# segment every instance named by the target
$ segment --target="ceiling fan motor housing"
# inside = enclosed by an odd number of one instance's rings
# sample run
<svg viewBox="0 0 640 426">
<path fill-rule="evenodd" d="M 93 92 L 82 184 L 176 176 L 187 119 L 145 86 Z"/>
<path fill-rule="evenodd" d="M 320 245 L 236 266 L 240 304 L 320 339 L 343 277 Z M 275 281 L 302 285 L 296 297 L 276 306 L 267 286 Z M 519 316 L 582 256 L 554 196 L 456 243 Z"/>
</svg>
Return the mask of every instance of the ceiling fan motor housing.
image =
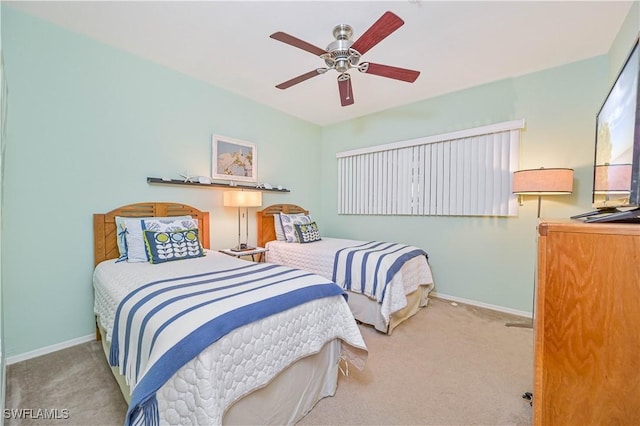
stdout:
<svg viewBox="0 0 640 426">
<path fill-rule="evenodd" d="M 323 54 L 326 65 L 330 68 L 335 68 L 338 72 L 343 73 L 355 66 L 359 63 L 360 54 L 351 48 L 354 42 L 350 38 L 353 32 L 351 25 L 342 24 L 335 27 L 333 31 L 333 36 L 337 39 L 328 45 L 326 49 L 329 54 L 325 56 Z"/>
</svg>

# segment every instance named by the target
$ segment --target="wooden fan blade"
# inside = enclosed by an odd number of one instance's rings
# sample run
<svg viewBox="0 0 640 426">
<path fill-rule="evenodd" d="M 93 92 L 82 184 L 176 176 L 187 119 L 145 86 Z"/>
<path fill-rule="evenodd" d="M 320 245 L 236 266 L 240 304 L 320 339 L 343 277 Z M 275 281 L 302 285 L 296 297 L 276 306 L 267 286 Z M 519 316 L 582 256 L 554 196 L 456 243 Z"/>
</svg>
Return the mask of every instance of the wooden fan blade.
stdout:
<svg viewBox="0 0 640 426">
<path fill-rule="evenodd" d="M 352 105 L 354 102 L 354 100 L 352 88 L 352 84 L 350 78 L 345 80 L 338 80 L 339 91 L 340 95 L 341 104 L 344 108 L 344 106 Z"/>
<path fill-rule="evenodd" d="M 276 86 L 276 88 L 282 89 L 286 89 L 292 86 L 307 80 L 311 78 L 321 74 L 317 69 L 312 71 L 311 71 L 284 82 Z"/>
<path fill-rule="evenodd" d="M 362 65 L 366 65 L 359 69 L 366 68 L 361 72 L 371 74 L 394 79 L 412 83 L 417 79 L 421 72 L 412 70 L 374 63 L 368 63 Z"/>
<path fill-rule="evenodd" d="M 327 51 L 311 44 L 295 37 L 290 35 L 283 32 L 277 32 L 270 35 L 270 38 L 274 39 L 298 48 L 306 51 L 318 56 L 327 53 Z"/>
<path fill-rule="evenodd" d="M 351 47 L 362 55 L 384 39 L 404 24 L 404 21 L 396 15 L 389 11 L 387 11 L 364 33 L 358 38 Z"/>
</svg>

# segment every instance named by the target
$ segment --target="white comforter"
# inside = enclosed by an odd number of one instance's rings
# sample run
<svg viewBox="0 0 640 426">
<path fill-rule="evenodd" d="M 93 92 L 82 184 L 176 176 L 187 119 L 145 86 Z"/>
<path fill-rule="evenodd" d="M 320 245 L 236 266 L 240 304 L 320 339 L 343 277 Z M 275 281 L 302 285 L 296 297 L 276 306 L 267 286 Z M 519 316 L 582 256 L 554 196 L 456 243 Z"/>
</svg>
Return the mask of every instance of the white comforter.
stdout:
<svg viewBox="0 0 640 426">
<path fill-rule="evenodd" d="M 306 270 L 332 280 L 334 269 L 334 263 L 336 252 L 342 249 L 363 244 L 364 241 L 323 237 L 322 240 L 304 244 L 290 243 L 283 241 L 271 241 L 266 244 L 267 251 L 265 259 L 269 262 Z M 414 291 L 420 286 L 427 286 L 431 289 L 434 285 L 431 271 L 425 256 L 419 256 L 407 261 L 401 271 L 392 278 L 388 285 L 380 307 L 381 314 L 388 325 L 391 315 L 407 306 L 407 300 L 406 296 Z"/>
<path fill-rule="evenodd" d="M 339 338 L 349 345 L 343 345 L 343 355 L 357 367 L 362 367 L 366 356 L 366 347 L 351 313 L 342 296 L 315 300 L 253 323 L 242 326 L 211 345 L 204 351 L 186 364 L 156 392 L 161 423 L 184 424 L 220 424 L 225 411 L 234 401 L 256 389 L 264 386 L 289 365 L 301 358 L 318 352 L 326 342 Z M 112 260 L 101 263 L 96 269 L 94 275 L 95 301 L 94 311 L 107 331 L 107 340 L 111 340 L 116 310 L 121 300 L 132 290 L 143 284 L 170 276 L 180 276 L 205 272 L 214 268 L 231 268 L 247 262 L 215 252 L 208 251 L 206 257 L 154 265 L 147 263 L 116 263 Z"/>
</svg>

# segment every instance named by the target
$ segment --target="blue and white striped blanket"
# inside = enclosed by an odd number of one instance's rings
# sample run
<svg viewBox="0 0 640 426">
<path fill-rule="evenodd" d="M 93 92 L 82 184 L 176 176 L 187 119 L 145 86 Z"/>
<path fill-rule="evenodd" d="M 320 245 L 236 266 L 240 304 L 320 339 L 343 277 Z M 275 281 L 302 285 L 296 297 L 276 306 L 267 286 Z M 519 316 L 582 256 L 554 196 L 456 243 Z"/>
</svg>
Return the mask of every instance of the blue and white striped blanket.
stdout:
<svg viewBox="0 0 640 426">
<path fill-rule="evenodd" d="M 116 311 L 109 362 L 113 366 L 118 366 L 133 390 L 125 425 L 135 424 L 156 425 L 160 421 L 155 393 L 176 371 L 210 345 L 234 329 L 315 299 L 344 294 L 343 290 L 325 278 L 304 271 L 276 265 L 251 263 L 247 265 L 193 275 L 169 278 L 148 283 L 139 287 L 124 298 Z"/>
<path fill-rule="evenodd" d="M 427 252 L 419 248 L 401 244 L 376 241 L 372 241 L 338 250 L 335 255 L 332 280 L 344 289 L 363 294 L 382 302 L 389 283 L 397 272 L 402 268 L 403 264 L 414 257 L 423 255 L 428 258 Z"/>
</svg>

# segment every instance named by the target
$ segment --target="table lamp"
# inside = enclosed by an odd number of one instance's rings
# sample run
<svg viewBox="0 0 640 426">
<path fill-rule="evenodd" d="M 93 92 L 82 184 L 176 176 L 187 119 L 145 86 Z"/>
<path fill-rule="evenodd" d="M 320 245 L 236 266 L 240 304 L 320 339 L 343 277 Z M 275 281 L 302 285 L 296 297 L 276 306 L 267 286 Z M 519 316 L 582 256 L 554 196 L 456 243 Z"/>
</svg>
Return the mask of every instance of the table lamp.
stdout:
<svg viewBox="0 0 640 426">
<path fill-rule="evenodd" d="M 260 207 L 262 204 L 262 193 L 258 191 L 241 191 L 225 191 L 223 195 L 223 205 L 226 207 L 238 207 L 238 245 L 230 250 L 235 251 L 245 251 L 254 249 L 254 247 L 248 247 L 248 207 Z M 243 207 L 246 221 L 245 227 L 246 234 L 244 243 L 241 242 L 241 211 Z"/>
</svg>

